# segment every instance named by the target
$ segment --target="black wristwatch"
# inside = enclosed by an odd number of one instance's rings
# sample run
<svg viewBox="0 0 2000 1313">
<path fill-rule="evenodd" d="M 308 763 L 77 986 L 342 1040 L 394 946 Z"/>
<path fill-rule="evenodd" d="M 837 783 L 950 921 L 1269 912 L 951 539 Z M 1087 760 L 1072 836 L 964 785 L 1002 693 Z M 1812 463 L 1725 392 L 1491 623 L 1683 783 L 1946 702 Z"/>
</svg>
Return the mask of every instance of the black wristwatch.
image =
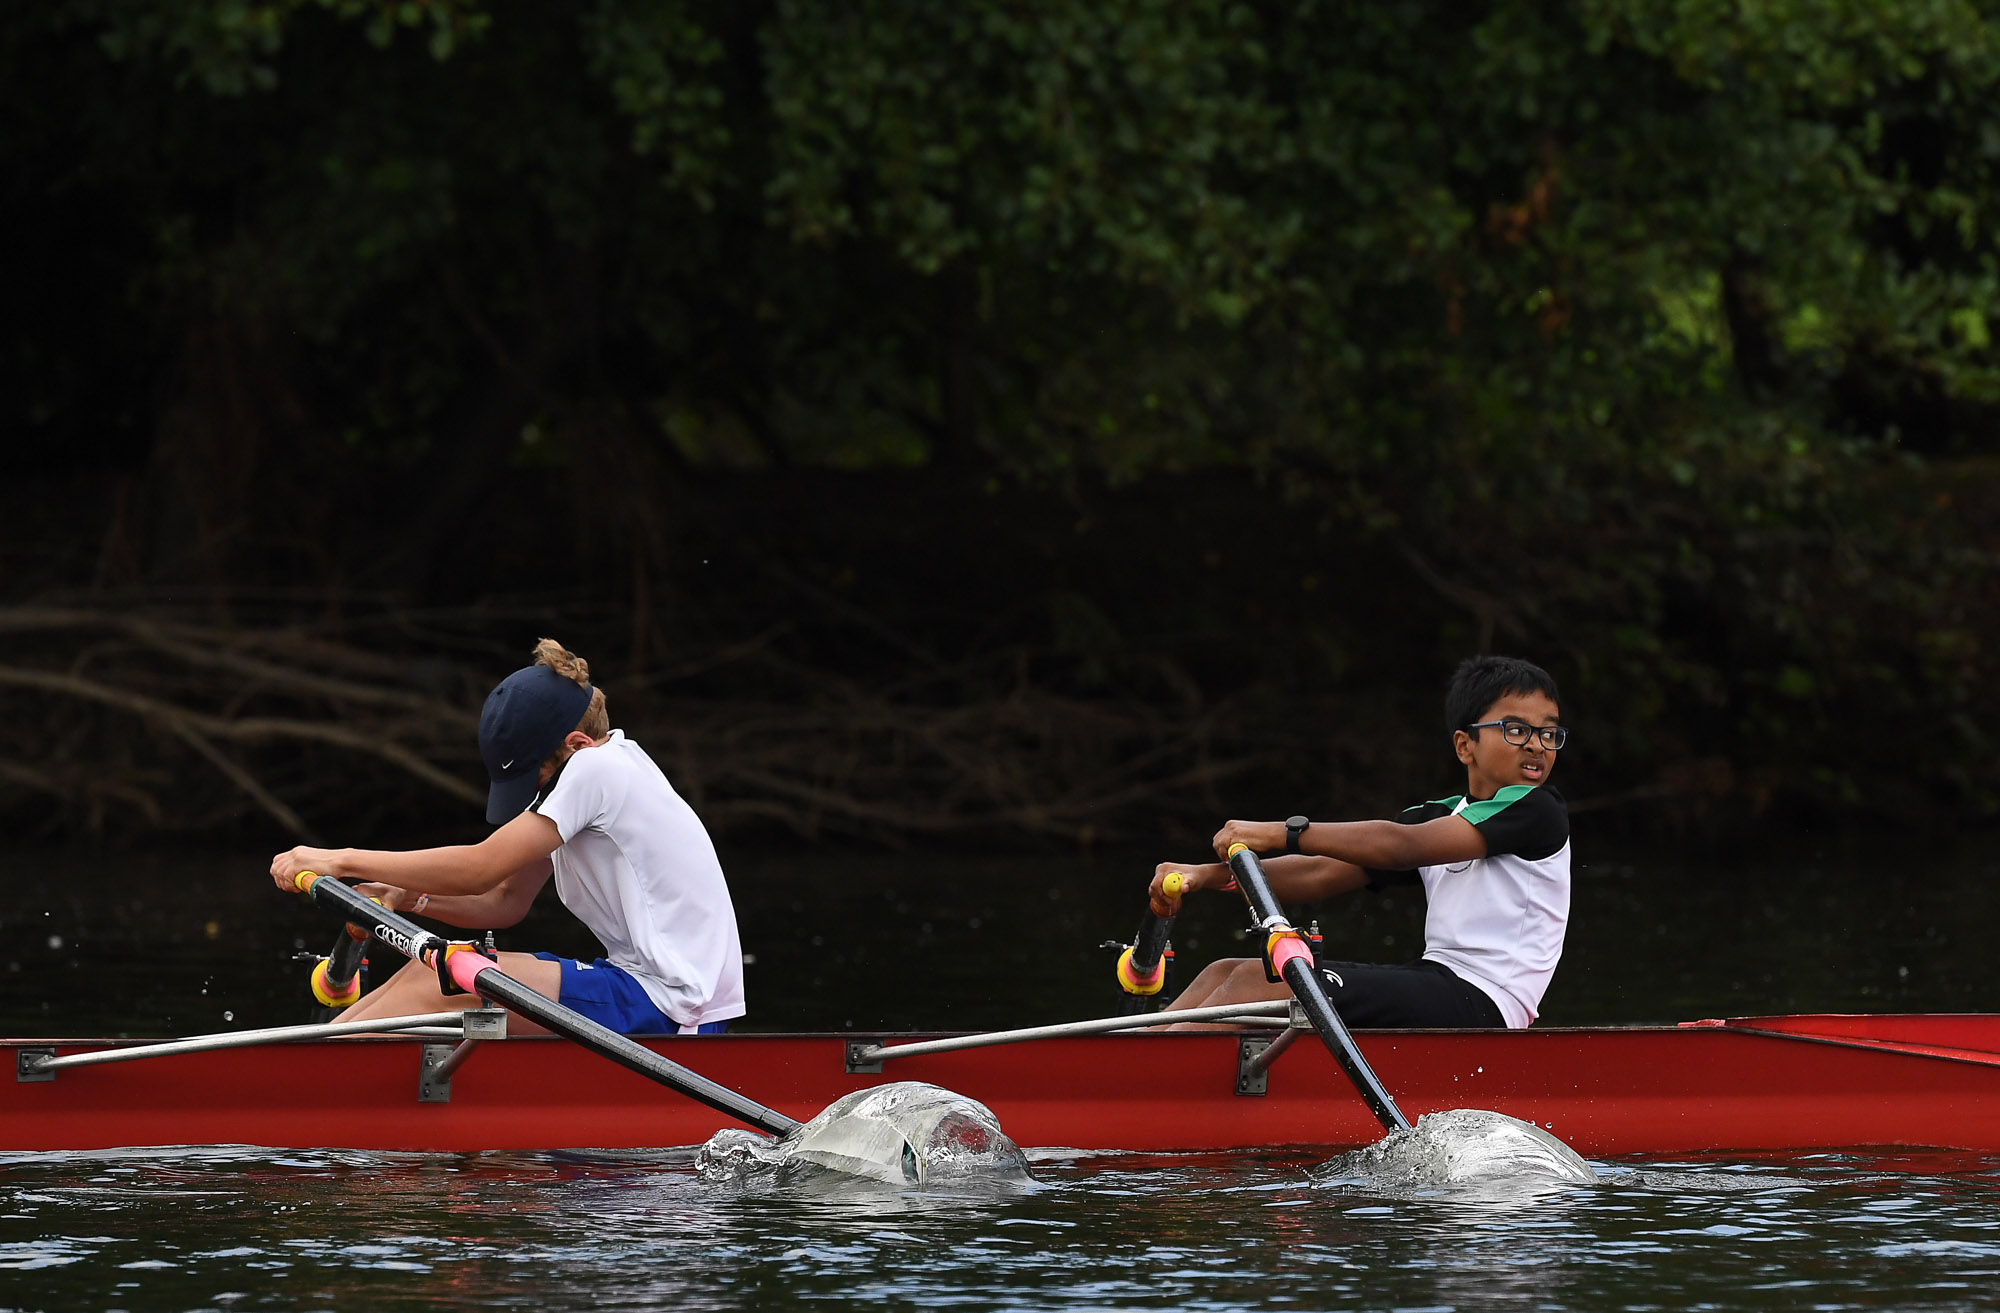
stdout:
<svg viewBox="0 0 2000 1313">
<path fill-rule="evenodd" d="M 1285 851 L 1289 854 L 1296 854 L 1301 851 L 1300 846 L 1301 837 L 1311 823 L 1305 815 L 1295 815 L 1286 819 L 1286 840 Z"/>
</svg>

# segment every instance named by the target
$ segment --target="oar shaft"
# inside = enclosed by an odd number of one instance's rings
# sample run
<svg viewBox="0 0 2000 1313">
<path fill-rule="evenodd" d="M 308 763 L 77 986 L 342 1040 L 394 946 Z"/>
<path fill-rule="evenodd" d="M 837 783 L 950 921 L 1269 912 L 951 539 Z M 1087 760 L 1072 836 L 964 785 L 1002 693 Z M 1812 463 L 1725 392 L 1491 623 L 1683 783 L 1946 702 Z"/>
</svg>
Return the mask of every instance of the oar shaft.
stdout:
<svg viewBox="0 0 2000 1313">
<path fill-rule="evenodd" d="M 337 990 L 344 989 L 354 981 L 361 969 L 367 941 L 348 934 L 344 928 L 328 958 L 327 984 Z"/>
<path fill-rule="evenodd" d="M 1309 1021 L 1378 1121 L 1389 1131 L 1408 1129 L 1411 1125 L 1360 1052 L 1314 970 L 1308 954 L 1286 955 L 1279 973 L 1301 1005 Z M 1276 929 L 1291 930 L 1254 852 L 1239 846 L 1228 859 L 1244 898 L 1260 928 L 1268 932 Z"/>
<path fill-rule="evenodd" d="M 312 875 L 305 889 L 315 902 L 370 930 L 372 936 L 414 960 L 436 968 L 441 959 L 450 975 L 460 986 L 537 1022 L 609 1060 L 674 1089 L 699 1102 L 768 1133 L 781 1134 L 798 1126 L 796 1121 L 685 1068 L 554 1001 L 509 976 L 485 959 L 466 951 L 451 954 L 449 941 L 387 910 L 336 879 Z"/>
<path fill-rule="evenodd" d="M 344 925 L 331 952 L 314 966 L 310 981 L 314 996 L 332 1013 L 356 1003 L 362 995 L 359 978 L 369 937 L 363 928 L 350 925 Z"/>
<path fill-rule="evenodd" d="M 1176 917 L 1172 915 L 1158 916 L 1149 909 L 1135 938 L 1131 961 L 1135 973 L 1142 976 L 1150 976 L 1157 970 L 1165 953 Z"/>
<path fill-rule="evenodd" d="M 770 1134 L 784 1134 L 800 1123 L 673 1062 L 626 1037 L 559 1004 L 490 965 L 478 971 L 473 982 L 480 996 L 529 1018 L 609 1060 L 674 1089 L 714 1109 Z"/>
<path fill-rule="evenodd" d="M 1132 945 L 1121 953 L 1115 973 L 1122 990 L 1142 1007 L 1143 1000 L 1160 993 L 1167 981 L 1163 960 L 1169 948 L 1171 932 L 1176 918 L 1175 911 L 1162 916 L 1154 912 L 1150 903 Z M 1167 875 L 1163 888 L 1170 907 L 1177 909 L 1186 881 L 1185 874 L 1174 872 Z"/>
</svg>

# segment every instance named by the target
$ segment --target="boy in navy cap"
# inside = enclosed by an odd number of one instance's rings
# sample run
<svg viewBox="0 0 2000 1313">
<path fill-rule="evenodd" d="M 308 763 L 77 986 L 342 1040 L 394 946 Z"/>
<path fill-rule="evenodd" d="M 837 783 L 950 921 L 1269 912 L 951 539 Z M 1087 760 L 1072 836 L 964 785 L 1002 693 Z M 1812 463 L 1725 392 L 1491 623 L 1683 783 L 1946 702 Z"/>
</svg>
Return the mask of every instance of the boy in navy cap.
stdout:
<svg viewBox="0 0 2000 1313">
<path fill-rule="evenodd" d="M 644 751 L 609 724 L 603 691 L 590 685 L 587 664 L 550 638 L 537 643 L 534 664 L 512 674 L 492 691 L 481 713 L 480 750 L 491 781 L 486 819 L 500 827 L 479 844 L 403 852 L 297 847 L 272 859 L 273 882 L 289 893 L 299 871 L 363 880 L 359 888 L 389 907 L 471 930 L 516 925 L 552 875 L 562 901 L 597 936 L 608 955 L 589 964 L 544 953 L 501 953 L 498 965 L 521 982 L 620 1033 L 714 1033 L 745 1013 L 741 952 L 732 902 L 712 842 L 700 821 Z M 479 1006 L 475 995 L 442 995 L 434 972 L 413 962 L 345 1015 L 356 1020 Z"/>
<path fill-rule="evenodd" d="M 1284 903 L 1308 903 L 1367 886 L 1422 882 L 1427 899 L 1424 954 L 1416 961 L 1391 965 L 1321 962 L 1320 973 L 1343 1020 L 1357 1028 L 1530 1026 L 1561 954 L 1570 902 L 1570 847 L 1566 805 L 1547 782 L 1569 732 L 1559 724 L 1559 693 L 1550 674 L 1528 661 L 1484 655 L 1460 663 L 1446 693 L 1446 727 L 1467 779 L 1464 794 L 1414 805 L 1392 820 L 1315 823 L 1302 816 L 1274 822 L 1229 821 L 1212 841 L 1219 856 L 1239 842 L 1271 856 L 1264 864 L 1274 895 Z M 1168 1010 L 1287 998 L 1288 986 L 1270 982 L 1259 959 L 1224 959 L 1204 969 Z M 1191 866 L 1166 863 L 1157 868 L 1150 891 L 1155 912 L 1170 911 L 1163 881 L 1173 871 L 1185 871 L 1188 890 L 1229 887 L 1232 873 L 1222 862 Z"/>
</svg>

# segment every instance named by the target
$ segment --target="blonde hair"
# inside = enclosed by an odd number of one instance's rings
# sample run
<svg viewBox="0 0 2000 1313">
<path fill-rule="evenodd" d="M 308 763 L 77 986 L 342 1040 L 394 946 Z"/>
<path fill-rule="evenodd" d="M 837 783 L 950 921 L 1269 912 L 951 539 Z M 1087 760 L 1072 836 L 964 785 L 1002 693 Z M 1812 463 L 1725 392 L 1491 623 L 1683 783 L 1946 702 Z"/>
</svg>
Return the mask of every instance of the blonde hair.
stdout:
<svg viewBox="0 0 2000 1313">
<path fill-rule="evenodd" d="M 591 691 L 590 701 L 575 729 L 595 740 L 606 736 L 610 729 L 604 691 L 590 684 L 588 663 L 568 650 L 553 638 L 541 638 L 534 647 L 532 664 L 548 666 L 558 674 L 568 678 Z"/>
</svg>

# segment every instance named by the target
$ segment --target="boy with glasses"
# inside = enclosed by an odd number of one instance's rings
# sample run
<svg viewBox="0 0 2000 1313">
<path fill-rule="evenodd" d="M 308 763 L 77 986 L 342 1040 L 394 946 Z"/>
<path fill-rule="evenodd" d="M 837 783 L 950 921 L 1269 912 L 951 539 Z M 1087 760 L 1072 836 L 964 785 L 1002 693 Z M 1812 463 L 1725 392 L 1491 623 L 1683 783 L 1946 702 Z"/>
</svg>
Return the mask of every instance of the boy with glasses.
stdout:
<svg viewBox="0 0 2000 1313">
<path fill-rule="evenodd" d="M 1413 805 L 1392 821 L 1311 822 L 1301 815 L 1279 822 L 1229 821 L 1213 838 L 1218 856 L 1240 841 L 1262 855 L 1273 892 L 1282 903 L 1310 903 L 1367 886 L 1422 882 L 1428 899 L 1423 956 L 1395 966 L 1324 962 L 1318 965 L 1333 1002 L 1347 1023 L 1357 1028 L 1525 1027 L 1532 1023 L 1562 950 L 1570 899 L 1570 850 L 1566 804 L 1546 783 L 1568 733 L 1559 723 L 1559 695 L 1553 678 L 1536 665 L 1511 657 L 1468 658 L 1454 672 L 1446 697 L 1446 724 L 1468 781 L 1463 795 Z M 1287 986 L 1269 981 L 1261 959 L 1224 959 L 1204 969 L 1168 1010 L 1287 998 Z M 1153 908 L 1163 915 L 1173 910 L 1162 885 L 1171 872 L 1184 872 L 1187 890 L 1232 888 L 1227 864 L 1164 864 L 1158 866 L 1150 889 Z"/>
</svg>

